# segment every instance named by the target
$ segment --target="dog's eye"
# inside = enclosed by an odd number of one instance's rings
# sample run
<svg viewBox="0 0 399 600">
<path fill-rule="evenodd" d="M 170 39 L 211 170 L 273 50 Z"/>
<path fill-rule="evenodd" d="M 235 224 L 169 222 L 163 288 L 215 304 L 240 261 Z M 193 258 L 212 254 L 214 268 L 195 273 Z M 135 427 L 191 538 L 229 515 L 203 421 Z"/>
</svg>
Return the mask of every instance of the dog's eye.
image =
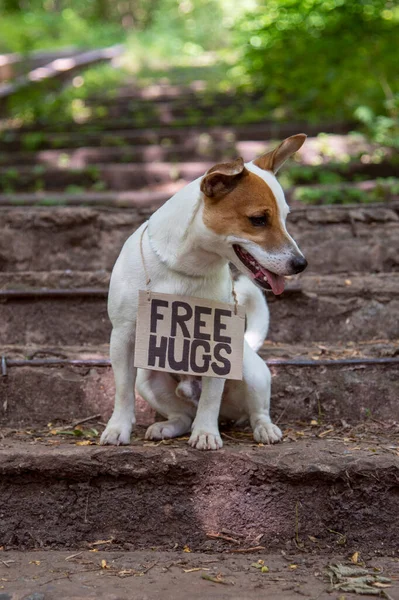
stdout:
<svg viewBox="0 0 399 600">
<path fill-rule="evenodd" d="M 263 215 L 255 216 L 248 217 L 251 223 L 254 227 L 262 227 L 266 226 L 268 222 L 268 218 L 266 214 Z"/>
</svg>

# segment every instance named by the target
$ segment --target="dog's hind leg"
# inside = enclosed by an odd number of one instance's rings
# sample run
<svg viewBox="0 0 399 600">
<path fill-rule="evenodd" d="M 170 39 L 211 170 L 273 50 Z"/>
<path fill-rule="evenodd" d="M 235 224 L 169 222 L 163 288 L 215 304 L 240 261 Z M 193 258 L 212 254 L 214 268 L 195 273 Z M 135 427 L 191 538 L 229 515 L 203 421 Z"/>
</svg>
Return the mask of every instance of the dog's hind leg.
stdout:
<svg viewBox="0 0 399 600">
<path fill-rule="evenodd" d="M 169 373 L 139 369 L 136 382 L 136 390 L 151 406 L 156 411 L 167 418 L 167 421 L 154 423 L 147 430 L 144 438 L 156 440 L 172 438 L 180 436 L 189 432 L 196 412 L 196 406 L 194 402 L 186 401 L 180 398 L 176 394 L 177 383 Z"/>
<path fill-rule="evenodd" d="M 245 343 L 244 352 L 244 369 L 242 385 L 244 389 L 244 396 L 255 441 L 268 444 L 280 441 L 282 437 L 282 433 L 280 429 L 272 423 L 270 416 L 271 374 L 269 369 L 261 357 L 257 354 Z"/>
<path fill-rule="evenodd" d="M 135 422 L 135 403 L 134 388 L 136 376 L 136 370 L 134 366 L 134 336 L 135 332 L 132 328 L 132 324 L 129 322 L 122 326 L 114 327 L 111 334 L 110 351 L 111 361 L 113 369 L 116 389 L 114 410 L 106 428 L 101 437 L 100 443 L 114 445 L 129 444 L 132 427 Z"/>
</svg>

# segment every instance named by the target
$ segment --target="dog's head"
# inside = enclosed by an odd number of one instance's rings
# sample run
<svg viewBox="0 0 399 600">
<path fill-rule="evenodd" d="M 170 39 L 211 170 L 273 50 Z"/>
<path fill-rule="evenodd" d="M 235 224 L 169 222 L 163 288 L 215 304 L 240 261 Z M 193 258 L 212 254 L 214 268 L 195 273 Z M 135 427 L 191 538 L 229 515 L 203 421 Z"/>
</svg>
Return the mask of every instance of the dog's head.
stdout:
<svg viewBox="0 0 399 600">
<path fill-rule="evenodd" d="M 284 289 L 284 276 L 299 273 L 306 268 L 307 262 L 292 237 L 288 234 L 285 223 L 289 209 L 282 189 L 275 175 L 282 164 L 302 146 L 306 138 L 306 134 L 298 134 L 286 139 L 273 151 L 263 155 L 252 162 L 245 164 L 241 158 L 229 163 L 218 164 L 207 171 L 201 182 L 204 204 L 203 219 L 205 226 L 214 232 L 222 240 L 223 255 L 242 272 L 251 277 L 256 284 L 263 289 L 271 289 L 276 294 L 280 294 Z"/>
</svg>

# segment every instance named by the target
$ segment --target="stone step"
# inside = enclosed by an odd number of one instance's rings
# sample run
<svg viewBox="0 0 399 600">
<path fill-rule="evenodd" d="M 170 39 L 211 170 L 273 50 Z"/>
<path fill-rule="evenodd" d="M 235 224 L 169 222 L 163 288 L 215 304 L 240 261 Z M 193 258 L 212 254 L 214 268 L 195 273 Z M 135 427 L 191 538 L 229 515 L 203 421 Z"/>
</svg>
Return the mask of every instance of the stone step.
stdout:
<svg viewBox="0 0 399 600">
<path fill-rule="evenodd" d="M 49 167 L 79 168 L 98 163 L 135 163 L 161 161 L 200 160 L 213 160 L 217 162 L 241 155 L 247 162 L 260 154 L 272 149 L 276 146 L 276 141 L 255 141 L 249 140 L 216 142 L 206 133 L 197 137 L 188 137 L 179 144 L 161 144 L 124 146 L 64 148 L 35 151 L 30 150 L 11 152 L 0 155 L 0 165 L 5 166 L 28 165 L 43 165 Z M 380 149 L 361 135 L 352 136 L 328 134 L 321 137 L 308 137 L 305 145 L 296 158 L 300 164 L 325 166 L 335 161 L 342 161 L 344 157 L 354 159 L 361 157 L 373 164 L 375 153 L 379 156 L 377 164 L 381 162 Z M 385 148 L 383 156 L 385 160 L 392 158 L 393 152 Z"/>
<path fill-rule="evenodd" d="M 267 295 L 271 316 L 271 323 L 269 337 L 272 341 L 289 343 L 316 341 L 341 342 L 380 339 L 394 339 L 399 337 L 398 309 L 399 273 L 384 273 L 371 275 L 347 274 L 323 276 L 305 275 L 290 279 L 282 296 Z M 100 344 L 108 341 L 110 333 L 110 323 L 107 315 L 106 300 L 110 273 L 104 271 L 92 272 L 61 271 L 57 272 L 0 273 L 0 321 L 4 324 L 0 332 L 0 344 L 28 344 L 32 343 L 61 345 L 78 344 Z"/>
<path fill-rule="evenodd" d="M 168 184 L 180 180 L 187 182 L 202 176 L 214 163 L 202 161 L 176 163 L 162 162 L 147 164 L 103 164 L 91 165 L 83 169 L 49 168 L 38 166 L 24 166 L 0 168 L 0 190 L 6 192 L 32 189 L 37 190 L 68 190 L 68 186 L 77 186 L 90 189 L 101 183 L 102 189 L 111 189 L 119 191 L 144 188 L 153 185 Z"/>
<path fill-rule="evenodd" d="M 278 123 L 274 122 L 232 126 L 170 127 L 133 128 L 124 126 L 120 129 L 109 129 L 115 125 L 115 121 L 109 121 L 107 130 L 100 130 L 94 127 L 85 129 L 82 125 L 77 125 L 77 131 L 73 131 L 69 125 L 63 132 L 11 129 L 3 131 L 0 138 L 0 151 L 43 149 L 78 148 L 84 146 L 115 146 L 172 143 L 185 144 L 189 139 L 193 142 L 208 136 L 215 142 L 227 142 L 251 140 L 264 142 L 271 139 L 279 139 L 305 131 L 310 136 L 315 136 L 321 133 L 346 134 L 348 129 L 346 124 L 325 123 L 321 125 L 316 125 L 305 123 Z"/>
<path fill-rule="evenodd" d="M 319 543 L 308 540 L 308 552 L 293 548 L 283 552 L 271 552 L 262 546 L 256 551 L 243 552 L 253 540 L 244 536 L 236 540 L 227 534 L 217 533 L 223 538 L 215 539 L 215 532 L 208 535 L 212 536 L 205 545 L 206 553 L 184 551 L 184 546 L 177 545 L 174 550 L 116 550 L 120 547 L 113 539 L 103 540 L 103 544 L 82 543 L 83 550 L 75 552 L 47 548 L 21 552 L 17 550 L 2 552 L 2 560 L 8 566 L 1 600 L 56 600 L 61 597 L 70 600 L 156 600 L 162 591 L 162 600 L 186 600 L 188 584 L 190 588 L 190 600 L 202 600 L 209 598 L 216 600 L 259 600 L 261 588 L 263 597 L 284 600 L 298 600 L 298 595 L 325 600 L 331 600 L 331 585 L 326 575 L 326 567 L 337 564 L 349 565 L 349 548 L 341 549 L 332 547 L 319 556 L 311 545 Z M 377 581 L 380 572 L 393 583 L 389 588 L 389 597 L 397 599 L 399 591 L 398 575 L 399 569 L 397 559 L 384 553 L 374 554 L 370 546 L 361 556 L 370 574 L 370 584 L 365 588 L 373 591 L 372 580 Z M 345 599 L 356 600 L 354 595 L 346 594 Z M 362 570 L 352 563 L 352 569 Z M 261 571 L 263 563 L 268 567 Z M 94 556 L 91 550 L 97 550 Z"/>
<path fill-rule="evenodd" d="M 105 269 L 110 272 L 124 242 L 153 213 L 150 208 L 133 207 L 129 210 L 110 208 L 21 207 L 17 208 L 0 208 L 0 271 L 37 271 L 71 269 L 76 271 L 84 265 L 87 270 Z M 353 271 L 364 273 L 399 270 L 399 201 L 387 204 L 375 205 L 358 205 L 293 208 L 288 218 L 288 228 L 309 260 L 308 272 L 327 274 L 347 271 L 348 267 Z M 155 193 L 152 198 L 155 205 Z"/>
<path fill-rule="evenodd" d="M 338 547 L 349 557 L 354 551 L 375 555 L 396 553 L 399 528 L 396 516 L 399 509 L 397 440 L 382 427 L 365 432 L 349 431 L 320 438 L 303 430 L 275 446 L 266 447 L 252 444 L 248 437 L 235 442 L 225 437 L 225 447 L 217 452 L 203 452 L 190 449 L 184 440 L 164 444 L 144 443 L 141 437 L 132 447 L 76 446 L 76 442 L 38 436 L 14 435 L 0 440 L 0 512 L 0 538 L 6 549 L 67 549 L 73 553 L 108 540 L 117 549 L 147 549 L 169 550 L 186 547 L 186 551 L 208 551 L 214 548 L 232 550 L 231 546 L 219 540 L 211 540 L 209 534 L 227 531 L 229 536 L 241 540 L 233 549 L 260 547 L 269 551 L 283 551 L 288 556 L 295 550 L 322 553 Z M 96 570 L 99 554 L 91 554 Z M 66 561 L 60 575 L 65 577 Z"/>
<path fill-rule="evenodd" d="M 216 162 L 211 160 L 197 160 L 195 161 L 138 163 L 125 164 L 117 163 L 89 165 L 83 168 L 53 167 L 38 165 L 0 167 L 0 193 L 7 194 L 24 190 L 38 192 L 60 191 L 73 192 L 113 190 L 118 191 L 149 189 L 159 186 L 166 186 L 177 183 L 182 187 L 205 173 Z M 298 186 L 305 184 L 302 189 L 296 188 L 294 198 L 316 204 L 323 204 L 323 196 L 331 196 L 330 192 L 335 192 L 334 198 L 326 201 L 337 203 L 347 203 L 347 186 L 357 191 L 355 198 L 367 200 L 368 195 L 375 200 L 388 200 L 398 195 L 398 180 L 392 177 L 397 174 L 397 165 L 393 162 L 368 165 L 356 162 L 348 168 L 332 164 L 322 167 L 334 174 L 342 175 L 346 179 L 342 183 L 322 185 L 318 184 L 318 171 L 312 171 L 311 176 L 302 174 L 301 168 L 297 166 L 288 171 L 287 175 L 292 183 Z M 350 182 L 358 176 L 372 178 L 378 177 L 378 181 Z M 318 192 L 316 198 L 309 194 L 309 190 Z M 293 196 L 293 190 L 288 190 L 289 195 Z M 353 201 L 353 196 L 349 196 L 349 201 Z"/>
<path fill-rule="evenodd" d="M 350 423 L 360 423 L 370 418 L 390 422 L 399 420 L 398 340 L 379 340 L 374 342 L 338 343 L 279 344 L 266 342 L 260 352 L 272 371 L 272 416 L 284 428 L 287 423 L 298 421 L 308 423 L 315 419 L 321 424 L 340 424 L 342 419 Z M 58 427 L 95 415 L 104 423 L 109 417 L 113 408 L 114 382 L 110 366 L 108 345 L 83 346 L 31 345 L 24 346 L 1 345 L 0 352 L 4 359 L 0 365 L 1 382 L 0 426 L 21 429 L 34 427 L 45 428 L 49 422 Z M 147 403 L 137 398 L 137 420 L 139 425 L 150 425 L 156 416 Z"/>
</svg>

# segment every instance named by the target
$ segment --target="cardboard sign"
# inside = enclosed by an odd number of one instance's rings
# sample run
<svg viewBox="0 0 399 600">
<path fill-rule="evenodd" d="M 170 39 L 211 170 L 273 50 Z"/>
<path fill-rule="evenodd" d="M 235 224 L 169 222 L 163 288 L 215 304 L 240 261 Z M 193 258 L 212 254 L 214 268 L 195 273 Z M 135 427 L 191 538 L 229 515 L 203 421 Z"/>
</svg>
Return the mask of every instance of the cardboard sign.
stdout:
<svg viewBox="0 0 399 600">
<path fill-rule="evenodd" d="M 238 305 L 237 316 L 232 305 L 197 298 L 150 292 L 139 291 L 139 303 L 137 321 L 135 355 L 134 363 L 136 367 L 180 374 L 216 377 L 238 380 L 242 380 L 242 370 L 245 321 L 245 308 Z"/>
</svg>

